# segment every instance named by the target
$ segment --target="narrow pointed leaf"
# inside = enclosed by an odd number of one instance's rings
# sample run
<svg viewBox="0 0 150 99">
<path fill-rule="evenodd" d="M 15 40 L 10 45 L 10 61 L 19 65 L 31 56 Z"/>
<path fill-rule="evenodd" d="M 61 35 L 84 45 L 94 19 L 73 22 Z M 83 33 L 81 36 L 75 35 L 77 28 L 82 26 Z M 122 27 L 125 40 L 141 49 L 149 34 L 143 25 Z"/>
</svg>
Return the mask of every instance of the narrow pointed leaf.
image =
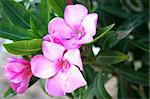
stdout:
<svg viewBox="0 0 150 99">
<path fill-rule="evenodd" d="M 121 52 L 109 49 L 103 49 L 99 55 L 97 56 L 96 63 L 106 65 L 119 63 L 124 61 L 128 59 L 128 56 L 123 53 L 121 53 Z"/>
<path fill-rule="evenodd" d="M 85 77 L 87 81 L 87 83 L 93 83 L 93 82 L 95 78 L 96 72 L 95 73 L 94 69 L 87 65 L 84 66 Z"/>
<path fill-rule="evenodd" d="M 94 84 L 90 84 L 87 89 L 84 95 L 84 98 L 82 99 L 86 98 L 84 99 L 93 99 L 95 95 L 94 90 L 94 86 L 93 88 Z"/>
<path fill-rule="evenodd" d="M 13 25 L 3 22 L 0 22 L 0 37 L 12 40 L 16 41 L 19 40 L 25 40 L 32 39 L 33 38 L 33 34 L 29 31 L 26 29 L 24 29 L 20 27 Z"/>
<path fill-rule="evenodd" d="M 133 45 L 142 50 L 148 52 L 150 52 L 149 46 L 140 42 L 141 41 L 131 40 L 130 40 Z"/>
<path fill-rule="evenodd" d="M 39 80 L 39 78 L 32 76 L 29 83 L 29 87 L 30 87 L 34 84 Z"/>
<path fill-rule="evenodd" d="M 62 11 L 64 12 L 64 10 L 67 5 L 68 4 L 64 1 L 66 0 L 55 0 L 55 1 Z"/>
<path fill-rule="evenodd" d="M 46 26 L 47 28 L 47 25 L 50 19 L 50 8 L 49 4 L 50 0 L 41 0 L 41 18 L 43 21 L 43 22 Z"/>
<path fill-rule="evenodd" d="M 46 93 L 45 88 L 45 81 L 46 80 L 40 79 L 40 86 L 42 90 Z"/>
<path fill-rule="evenodd" d="M 40 17 L 37 16 L 33 14 L 30 14 L 31 18 L 30 16 L 30 24 L 31 28 L 34 32 L 34 34 L 39 36 L 43 38 L 43 35 L 44 37 L 47 33 L 47 25 L 44 25 L 44 24 L 40 18 Z"/>
<path fill-rule="evenodd" d="M 98 99 L 111 99 L 111 97 L 107 92 L 104 86 L 103 76 L 102 75 L 102 71 L 100 71 L 97 75 L 96 79 L 95 77 L 95 82 L 94 83 L 95 87 L 93 88 L 95 88 L 95 92 Z"/>
<path fill-rule="evenodd" d="M 97 37 L 91 42 L 88 44 L 92 44 L 96 42 L 108 33 L 109 33 L 109 31 L 113 28 L 115 24 L 110 24 L 112 25 L 107 26 L 103 28 L 102 27 L 101 34 Z"/>
<path fill-rule="evenodd" d="M 128 99 L 127 92 L 127 88 L 126 90 L 127 86 L 125 84 L 126 82 L 125 81 L 121 76 L 118 81 L 119 82 L 118 85 L 118 98 L 121 99 Z"/>
<path fill-rule="evenodd" d="M 34 34 L 36 37 L 37 38 L 43 38 L 43 35 L 41 33 L 41 31 L 40 33 L 38 27 L 36 27 L 36 24 L 33 18 L 31 16 L 30 18 L 30 23 L 31 29 Z"/>
<path fill-rule="evenodd" d="M 31 40 L 27 40 L 21 41 L 17 41 L 13 43 L 9 44 L 4 44 L 4 46 L 8 52 L 9 52 L 16 55 L 28 55 L 35 54 L 41 51 L 42 40 L 40 39 L 35 39 Z"/>
<path fill-rule="evenodd" d="M 104 41 L 102 45 L 102 48 L 111 48 L 116 45 L 119 41 L 117 38 L 118 34 L 114 31 L 111 31 L 108 36 L 104 39 Z"/>
<path fill-rule="evenodd" d="M 29 16 L 30 18 L 29 13 L 25 8 L 25 7 L 18 3 L 12 0 L 0 0 L 2 4 L 2 7 L 4 11 L 7 15 L 13 24 L 17 25 L 24 28 L 30 28 L 29 21 Z"/>
<path fill-rule="evenodd" d="M 130 16 L 130 14 L 126 12 L 124 11 L 126 10 L 120 9 L 120 7 L 113 6 L 107 5 L 103 5 L 102 4 L 101 9 L 113 15 L 123 18 L 128 19 Z"/>
<path fill-rule="evenodd" d="M 148 20 L 147 16 L 148 16 L 147 12 L 146 12 L 139 14 L 135 15 L 130 18 L 120 26 L 119 27 L 117 30 L 118 34 L 118 38 L 119 40 L 124 38 L 128 36 L 132 31 L 143 23 L 147 21 Z"/>
<path fill-rule="evenodd" d="M 117 70 L 119 74 L 121 74 L 124 79 L 132 83 L 139 84 L 145 86 L 149 86 L 149 82 L 148 73 L 147 75 L 143 73 L 129 69 L 121 67 L 119 68 L 118 66 Z"/>
<path fill-rule="evenodd" d="M 61 8 L 57 3 L 55 0 L 51 0 L 50 5 L 49 4 L 51 11 L 55 12 L 58 16 L 63 17 L 63 9 L 61 9 Z"/>
<path fill-rule="evenodd" d="M 15 96 L 16 94 L 12 89 L 10 86 L 4 94 L 3 97 L 5 98 Z"/>
</svg>

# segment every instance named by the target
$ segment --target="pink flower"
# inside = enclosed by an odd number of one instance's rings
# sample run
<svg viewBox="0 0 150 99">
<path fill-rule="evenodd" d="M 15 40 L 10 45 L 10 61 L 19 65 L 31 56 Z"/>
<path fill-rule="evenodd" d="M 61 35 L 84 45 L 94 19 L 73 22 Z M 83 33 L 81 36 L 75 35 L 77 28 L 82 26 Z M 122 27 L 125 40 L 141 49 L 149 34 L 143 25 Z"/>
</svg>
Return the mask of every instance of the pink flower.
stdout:
<svg viewBox="0 0 150 99">
<path fill-rule="evenodd" d="M 88 14 L 88 12 L 87 8 L 82 5 L 78 4 L 74 4 L 76 5 L 68 5 L 65 9 L 64 15 L 64 19 L 63 19 L 59 17 L 52 19 L 49 23 L 48 28 L 49 34 L 53 37 L 51 38 L 58 39 L 67 49 L 71 49 L 78 48 L 83 44 L 85 44 L 91 42 L 93 40 L 93 36 L 96 34 L 96 30 L 98 15 L 96 13 Z"/>
<path fill-rule="evenodd" d="M 44 39 L 42 40 L 55 43 L 59 44 L 63 46 L 62 42 L 57 38 L 52 38 L 51 35 L 48 34 L 42 38 Z"/>
<path fill-rule="evenodd" d="M 66 50 L 62 45 L 47 41 L 43 41 L 42 46 L 43 51 L 43 55 L 37 55 L 32 58 L 31 63 L 31 69 L 34 76 L 44 79 L 46 79 L 45 89 L 48 94 L 54 96 L 63 96 L 67 93 L 68 93 L 72 92 L 78 88 L 86 85 L 86 82 L 83 77 L 80 71 L 81 70 L 83 70 L 82 61 L 80 57 L 80 53 L 78 49 L 75 49 L 67 51 Z M 76 67 L 77 66 L 79 67 Z"/>
<path fill-rule="evenodd" d="M 10 58 L 9 62 L 5 65 L 4 70 L 4 75 L 6 76 L 9 81 L 10 79 L 10 85 L 13 90 L 17 93 L 21 93 L 25 92 L 28 88 L 30 79 L 32 77 L 32 73 L 30 67 L 30 62 L 24 59 L 22 59 Z"/>
</svg>

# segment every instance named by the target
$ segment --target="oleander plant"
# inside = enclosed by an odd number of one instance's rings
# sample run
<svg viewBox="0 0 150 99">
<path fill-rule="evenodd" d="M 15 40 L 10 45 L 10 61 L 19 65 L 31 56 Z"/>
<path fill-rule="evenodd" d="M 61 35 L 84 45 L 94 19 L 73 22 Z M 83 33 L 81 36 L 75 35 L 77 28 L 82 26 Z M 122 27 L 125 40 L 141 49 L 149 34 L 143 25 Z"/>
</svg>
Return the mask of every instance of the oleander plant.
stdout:
<svg viewBox="0 0 150 99">
<path fill-rule="evenodd" d="M 149 99 L 149 55 L 150 51 L 149 46 L 149 32 L 150 28 L 149 15 L 149 4 L 148 0 L 0 0 L 0 37 L 11 40 L 13 42 L 3 44 L 4 48 L 14 56 L 7 58 L 7 62 L 3 67 L 3 73 L 9 83 L 8 88 L 2 97 L 6 98 L 10 98 L 18 94 L 22 94 L 29 90 L 31 86 L 38 82 L 41 87 L 41 91 L 42 91 L 51 97 L 63 96 L 67 96 L 72 99 Z M 115 95 L 111 94 L 114 90 Z M 18 55 L 22 58 L 17 58 Z M 115 90 L 111 89 L 115 87 Z M 112 87 L 107 87 L 108 85 Z"/>
</svg>

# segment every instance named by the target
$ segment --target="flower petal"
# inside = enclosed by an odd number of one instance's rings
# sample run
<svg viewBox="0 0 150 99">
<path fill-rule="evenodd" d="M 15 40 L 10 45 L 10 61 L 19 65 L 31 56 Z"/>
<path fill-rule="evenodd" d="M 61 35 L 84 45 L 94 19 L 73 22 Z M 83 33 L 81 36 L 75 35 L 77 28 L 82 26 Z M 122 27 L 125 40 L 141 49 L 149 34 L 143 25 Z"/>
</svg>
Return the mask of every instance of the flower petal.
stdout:
<svg viewBox="0 0 150 99">
<path fill-rule="evenodd" d="M 44 41 L 53 42 L 53 37 L 52 39 L 51 35 L 47 34 L 47 35 L 43 37 L 43 39 Z"/>
<path fill-rule="evenodd" d="M 11 82 L 15 83 L 19 83 L 24 79 L 22 78 L 23 74 L 22 73 L 18 73 L 20 74 L 16 74 L 12 79 L 11 77 Z"/>
<path fill-rule="evenodd" d="M 78 66 L 80 69 L 81 70 L 83 70 L 83 67 L 80 53 L 79 49 L 75 49 L 67 51 L 64 55 L 65 60 L 66 59 L 71 63 Z"/>
<path fill-rule="evenodd" d="M 68 71 L 68 75 L 67 73 L 68 76 L 66 80 L 66 92 L 68 93 L 72 92 L 78 88 L 86 85 L 87 84 L 81 73 L 77 67 L 72 65 Z"/>
<path fill-rule="evenodd" d="M 27 70 L 25 70 L 21 76 L 23 76 L 20 78 L 22 78 L 20 82 L 18 83 L 16 83 L 11 80 L 11 81 L 10 85 L 13 90 L 17 93 L 21 93 L 25 92 L 28 88 L 30 80 L 32 76 L 32 74 L 30 68 L 27 68 Z"/>
<path fill-rule="evenodd" d="M 90 34 L 86 33 L 78 42 L 79 45 L 90 43 L 92 40 L 93 42 L 93 38 Z"/>
<path fill-rule="evenodd" d="M 65 10 L 64 15 L 64 19 L 67 24 L 72 28 L 74 29 L 74 30 L 78 28 L 78 27 L 81 23 L 81 22 L 87 14 L 88 12 L 87 8 L 85 6 L 78 4 L 74 4 L 76 5 L 68 5 Z"/>
<path fill-rule="evenodd" d="M 96 33 L 96 29 L 98 17 L 99 16 L 95 13 L 91 14 L 88 14 L 84 19 L 81 24 L 81 25 L 84 29 L 85 34 L 86 33 L 90 33 L 91 36 L 94 36 Z"/>
<path fill-rule="evenodd" d="M 31 61 L 31 69 L 34 76 L 45 79 L 53 76 L 57 73 L 57 68 L 56 68 L 54 63 L 49 60 L 42 55 L 37 55 L 33 57 Z"/>
<path fill-rule="evenodd" d="M 11 82 L 10 85 L 14 92 L 15 91 L 17 93 L 23 93 L 27 90 L 28 86 L 28 84 L 23 84 L 22 86 L 22 83 L 15 83 Z"/>
<path fill-rule="evenodd" d="M 59 74 L 57 74 L 53 77 L 47 80 L 45 85 L 45 89 L 48 94 L 54 96 L 64 96 L 66 94 L 65 89 L 65 81 L 66 77 L 65 73 L 59 72 L 57 73 Z"/>
<path fill-rule="evenodd" d="M 42 44 L 42 50 L 45 57 L 52 61 L 56 61 L 58 58 L 62 58 L 63 52 L 64 54 L 65 49 L 62 45 L 50 42 L 46 41 L 43 41 Z"/>
<path fill-rule="evenodd" d="M 26 79 L 22 80 L 22 82 L 18 83 L 11 82 L 10 85 L 13 90 L 17 93 L 23 93 L 28 89 L 29 83 L 31 76 L 32 76 L 31 74 L 28 78 L 30 79 Z"/>
<path fill-rule="evenodd" d="M 62 42 L 66 49 L 70 50 L 71 49 L 76 49 L 80 47 L 80 45 L 78 45 L 78 40 L 74 38 L 73 38 L 69 40 L 62 40 Z"/>
<path fill-rule="evenodd" d="M 31 63 L 27 60 L 23 59 L 19 58 L 21 59 L 17 59 L 16 57 L 11 57 L 7 59 L 9 63 L 14 62 L 26 65 L 29 65 Z"/>
<path fill-rule="evenodd" d="M 16 72 L 5 69 L 4 70 L 4 74 L 7 78 L 9 80 L 13 78 L 16 74 Z"/>
<path fill-rule="evenodd" d="M 7 63 L 5 67 L 5 69 L 9 70 L 10 71 L 16 72 L 20 72 L 25 68 L 30 65 L 29 64 L 28 62 L 28 65 L 26 65 L 16 62 L 9 62 L 11 63 Z"/>
<path fill-rule="evenodd" d="M 56 37 L 61 39 L 62 38 L 70 38 L 71 36 L 71 32 L 73 32 L 73 30 L 68 26 L 67 25 L 64 21 L 63 19 L 58 17 L 59 18 L 55 18 L 50 21 L 48 25 L 48 31 L 51 35 L 52 37 Z"/>
</svg>

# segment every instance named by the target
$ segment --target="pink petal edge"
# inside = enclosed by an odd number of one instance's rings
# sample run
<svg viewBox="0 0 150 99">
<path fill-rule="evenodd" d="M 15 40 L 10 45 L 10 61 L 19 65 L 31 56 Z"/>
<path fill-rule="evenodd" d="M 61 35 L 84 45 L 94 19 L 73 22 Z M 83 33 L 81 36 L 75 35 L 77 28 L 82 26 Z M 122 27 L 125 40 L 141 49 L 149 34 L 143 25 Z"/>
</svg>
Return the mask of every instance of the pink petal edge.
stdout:
<svg viewBox="0 0 150 99">
<path fill-rule="evenodd" d="M 51 42 L 45 41 L 42 42 L 42 47 L 43 55 L 47 58 L 52 61 L 56 61 L 57 59 L 62 58 L 63 54 L 65 50 L 65 49 L 62 45 Z"/>
<path fill-rule="evenodd" d="M 78 4 L 74 4 L 76 5 L 69 5 L 65 8 L 64 15 L 64 19 L 67 24 L 73 29 L 76 30 L 78 26 L 79 26 L 86 15 L 87 15 L 88 11 L 86 7 L 82 5 Z"/>
<path fill-rule="evenodd" d="M 49 78 L 53 76 L 57 73 L 57 69 L 54 63 L 55 62 L 52 62 L 46 58 L 42 55 L 37 55 L 33 57 L 31 61 L 31 69 L 34 76 L 45 79 Z"/>
<path fill-rule="evenodd" d="M 51 36 L 57 38 L 61 39 L 62 38 L 70 38 L 71 37 L 71 33 L 74 31 L 64 22 L 64 19 L 59 17 L 55 17 L 57 18 L 54 18 L 49 22 L 48 27 L 48 31 Z"/>
<path fill-rule="evenodd" d="M 96 29 L 98 17 L 99 16 L 95 13 L 90 14 L 86 15 L 86 16 L 83 20 L 81 24 L 81 25 L 84 29 L 84 32 L 87 33 L 88 33 L 92 36 L 94 36 L 96 33 Z"/>
<path fill-rule="evenodd" d="M 86 85 L 87 83 L 82 75 L 80 71 L 76 66 L 72 65 L 68 71 L 67 76 L 68 74 L 66 81 L 66 92 L 69 93 L 70 93 L 77 89 Z"/>
<path fill-rule="evenodd" d="M 66 74 L 61 72 L 58 72 L 55 76 L 51 78 L 46 80 L 45 87 L 46 92 L 50 95 L 53 96 L 64 96 L 66 94 L 65 89 L 65 84 Z"/>
<path fill-rule="evenodd" d="M 81 71 L 82 69 L 83 71 L 83 67 L 80 53 L 79 49 L 75 49 L 67 51 L 64 55 L 65 60 L 66 59 L 71 63 L 79 67 Z"/>
</svg>

